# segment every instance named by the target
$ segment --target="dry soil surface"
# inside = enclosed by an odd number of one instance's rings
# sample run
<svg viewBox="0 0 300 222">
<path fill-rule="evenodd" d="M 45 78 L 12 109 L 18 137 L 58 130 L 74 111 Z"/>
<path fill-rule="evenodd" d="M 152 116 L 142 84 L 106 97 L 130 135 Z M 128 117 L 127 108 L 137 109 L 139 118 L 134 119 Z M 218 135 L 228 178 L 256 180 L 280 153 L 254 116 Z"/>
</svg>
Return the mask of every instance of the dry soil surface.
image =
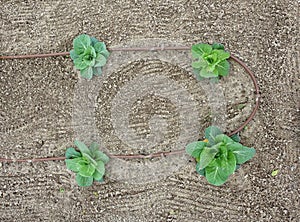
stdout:
<svg viewBox="0 0 300 222">
<path fill-rule="evenodd" d="M 190 45 L 199 42 L 222 42 L 228 50 L 246 63 L 256 75 L 261 91 L 261 106 L 255 118 L 241 133 L 243 145 L 256 147 L 256 156 L 233 175 L 225 185 L 217 187 L 208 184 L 206 180 L 195 172 L 194 163 L 186 157 L 178 165 L 173 159 L 174 169 L 157 179 L 154 170 L 153 181 L 143 174 L 134 179 L 130 172 L 124 180 L 108 175 L 104 183 L 99 183 L 87 188 L 80 188 L 75 184 L 73 173 L 67 170 L 63 161 L 32 163 L 0 163 L 0 221 L 146 221 L 299 221 L 299 72 L 299 0 L 210 1 L 179 0 L 175 1 L 75 1 L 68 0 L 39 1 L 2 0 L 0 10 L 0 53 L 4 55 L 25 54 L 69 51 L 72 47 L 72 39 L 83 32 L 105 41 L 109 47 L 148 44 Z M 87 84 L 86 93 L 90 89 L 88 84 L 98 82 L 100 87 L 93 93 L 88 94 L 86 102 L 95 100 L 94 108 L 74 103 L 84 82 L 73 69 L 71 59 L 64 57 L 0 61 L 0 158 L 25 158 L 63 156 L 66 148 L 73 145 L 73 139 L 80 138 L 88 142 L 99 137 L 106 152 L 117 154 L 143 153 L 147 154 L 176 147 L 179 140 L 191 142 L 201 138 L 203 129 L 212 123 L 221 124 L 224 130 L 230 131 L 241 124 L 251 112 L 255 98 L 249 77 L 238 65 L 231 61 L 232 69 L 231 76 L 221 80 L 218 84 L 222 96 L 214 101 L 211 93 L 193 77 L 185 61 L 189 52 L 167 55 L 161 53 L 132 55 L 126 52 L 112 55 L 113 60 L 102 76 Z M 74 109 L 93 111 L 93 129 L 90 122 L 74 123 Z M 130 161 L 113 160 L 112 167 L 129 164 L 161 164 L 157 158 L 152 160 Z M 114 123 L 116 116 L 129 125 L 117 127 Z M 192 124 L 181 125 L 184 117 L 193 117 Z M 130 98 L 122 95 L 138 95 L 137 90 L 144 93 L 139 97 Z M 126 130 L 131 132 L 129 141 L 124 142 Z M 118 104 L 123 104 L 125 108 L 113 112 Z M 276 176 L 271 176 L 272 170 L 279 170 Z M 170 84 L 160 87 L 160 80 Z M 147 81 L 153 82 L 151 90 Z"/>
</svg>

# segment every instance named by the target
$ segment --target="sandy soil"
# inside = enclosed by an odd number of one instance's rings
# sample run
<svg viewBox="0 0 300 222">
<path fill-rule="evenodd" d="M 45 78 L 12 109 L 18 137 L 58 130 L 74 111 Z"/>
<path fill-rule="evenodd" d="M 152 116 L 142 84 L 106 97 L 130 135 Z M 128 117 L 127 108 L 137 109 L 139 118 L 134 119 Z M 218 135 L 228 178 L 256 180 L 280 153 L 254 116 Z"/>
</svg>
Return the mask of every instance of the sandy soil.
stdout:
<svg viewBox="0 0 300 222">
<path fill-rule="evenodd" d="M 261 107 L 254 120 L 241 134 L 244 145 L 256 147 L 257 153 L 255 158 L 242 166 L 223 187 L 210 186 L 204 178 L 196 174 L 193 162 L 186 161 L 185 165 L 162 179 L 145 183 L 127 183 L 108 177 L 105 183 L 86 188 L 77 187 L 72 173 L 66 170 L 64 162 L 26 163 L 0 163 L 0 221 L 186 221 L 299 221 L 299 79 L 299 2 L 284 0 L 274 1 L 190 1 L 104 1 L 16 1 L 1 1 L 0 14 L 0 53 L 6 55 L 69 51 L 72 46 L 72 39 L 79 34 L 86 33 L 98 37 L 112 47 L 131 45 L 147 38 L 149 43 L 157 41 L 169 41 L 181 45 L 190 45 L 197 42 L 221 42 L 235 55 L 245 62 L 257 76 L 261 91 Z M 71 59 L 57 58 L 0 61 L 0 157 L 15 158 L 62 156 L 66 148 L 72 145 L 74 138 L 79 138 L 73 124 L 74 95 L 81 80 L 73 69 Z M 189 110 L 183 108 L 183 113 L 178 112 L 171 99 L 151 94 L 134 101 L 130 116 L 129 126 L 143 139 L 161 126 L 149 121 L 153 115 L 165 120 L 162 124 L 166 131 L 160 144 L 152 149 L 137 150 L 118 140 L 118 134 L 111 128 L 109 102 L 113 100 L 122 86 L 146 72 L 150 75 L 168 77 L 184 87 L 199 105 L 196 124 L 186 128 L 194 133 L 188 139 L 192 141 L 199 138 L 199 132 L 191 131 L 196 127 L 201 131 L 213 121 L 207 95 L 183 66 L 170 64 L 160 60 L 139 58 L 123 64 L 109 75 L 104 74 L 101 83 L 104 87 L 98 90 L 95 119 L 97 134 L 103 136 L 102 143 L 111 153 L 148 153 L 160 150 L 166 150 L 180 137 L 179 116 L 189 114 Z M 219 84 L 226 102 L 225 130 L 229 131 L 238 126 L 251 111 L 254 96 L 248 76 L 233 62 L 232 79 L 223 79 Z M 279 169 L 278 175 L 272 178 L 271 174 L 274 169 Z M 125 60 L 130 55 L 123 54 Z"/>
</svg>

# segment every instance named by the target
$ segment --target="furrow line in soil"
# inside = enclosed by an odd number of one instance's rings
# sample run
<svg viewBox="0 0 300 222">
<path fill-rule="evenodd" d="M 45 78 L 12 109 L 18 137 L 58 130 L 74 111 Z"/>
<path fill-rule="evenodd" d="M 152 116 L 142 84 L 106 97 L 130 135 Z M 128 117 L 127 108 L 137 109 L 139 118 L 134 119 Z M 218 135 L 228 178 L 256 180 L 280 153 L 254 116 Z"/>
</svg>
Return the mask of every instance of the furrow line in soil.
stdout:
<svg viewBox="0 0 300 222">
<path fill-rule="evenodd" d="M 193 174 L 187 174 L 189 173 L 184 174 L 180 174 L 177 178 L 175 177 L 171 177 L 169 178 L 170 182 L 169 182 L 171 186 L 177 185 L 176 186 L 188 187 L 192 189 L 195 187 L 204 188 L 207 184 L 207 183 L 204 177 L 201 176 L 195 172 L 191 173 Z M 220 193 L 224 194 L 224 193 L 228 194 L 232 192 L 230 190 L 226 190 L 219 187 L 216 187 L 209 185 L 209 190 L 217 194 Z M 188 181 L 188 183 L 184 183 L 183 181 Z"/>
<path fill-rule="evenodd" d="M 120 196 L 108 197 L 99 194 L 99 199 L 94 200 L 102 203 L 100 204 L 108 210 L 111 210 L 117 212 L 126 212 L 129 206 L 132 210 L 136 211 L 150 205 L 156 205 L 158 201 L 159 202 L 164 201 L 162 200 L 167 198 L 163 198 L 164 193 L 162 192 L 156 192 L 156 194 L 153 194 L 145 191 L 145 192 L 140 195 L 133 196 L 129 194 L 129 195 Z M 118 203 L 118 209 L 115 209 L 114 203 Z"/>
<path fill-rule="evenodd" d="M 154 196 L 155 194 L 155 189 L 156 188 L 147 186 L 147 189 L 143 187 L 139 187 L 137 186 L 133 188 L 135 189 L 125 189 L 117 190 L 117 191 L 112 187 L 107 186 L 105 192 L 104 190 L 100 190 L 99 189 L 98 194 L 105 198 L 109 199 L 111 197 L 125 197 L 132 196 L 132 198 L 134 198 L 145 193 L 149 193 L 153 192 Z"/>
<path fill-rule="evenodd" d="M 196 187 L 192 186 L 194 187 L 187 187 L 181 188 L 175 187 L 172 191 L 172 196 L 180 198 L 181 196 L 192 197 L 195 199 L 199 200 L 201 202 L 205 202 L 205 203 L 210 205 L 214 205 L 217 207 L 224 208 L 228 208 L 228 198 L 226 194 L 213 192 L 211 190 L 207 191 L 207 188 L 203 187 Z M 241 203 L 240 203 L 233 206 L 229 206 L 231 209 L 229 210 L 235 211 L 239 211 L 239 207 L 240 208 L 246 207 Z"/>
<path fill-rule="evenodd" d="M 34 180 L 25 184 L 19 184 L 21 185 L 15 184 L 14 183 L 12 187 L 16 187 L 17 189 L 13 191 L 12 191 L 8 189 L 3 189 L 4 196 L 2 197 L 9 196 L 13 196 L 15 200 L 17 196 L 18 197 L 23 198 L 22 187 L 23 186 L 27 188 L 25 189 L 29 192 L 34 191 L 32 192 L 38 194 L 38 193 L 43 191 L 43 189 L 47 190 L 51 190 L 52 187 L 53 189 L 53 185 L 60 184 L 58 185 L 65 186 L 69 186 L 69 185 L 71 181 L 69 178 L 69 183 L 65 183 L 65 184 L 60 182 L 58 183 L 54 177 L 52 180 L 54 181 L 47 181 L 52 178 L 48 178 L 50 179 L 43 181 L 38 181 Z M 20 179 L 22 178 L 17 178 Z"/>
<path fill-rule="evenodd" d="M 232 193 L 231 189 L 228 189 L 224 187 L 215 187 L 208 184 L 206 180 L 202 177 L 201 182 L 198 177 L 191 176 L 187 178 L 186 176 L 190 176 L 186 172 L 185 174 L 181 174 L 178 179 L 171 177 L 167 183 L 169 186 L 174 187 L 174 192 L 179 193 L 186 193 L 188 197 L 189 196 L 199 195 L 200 197 L 212 202 L 216 199 L 216 203 L 222 207 L 227 207 L 228 203 L 224 203 L 224 197 L 227 196 L 225 199 L 232 199 Z M 235 204 L 235 206 L 232 206 L 235 211 L 236 209 L 245 207 L 245 204 L 242 202 Z M 239 192 L 235 195 L 239 195 L 239 193 L 243 192 L 243 189 L 239 189 L 234 192 Z M 183 181 L 187 181 L 184 184 Z M 207 195 L 205 196 L 201 195 L 203 194 Z M 202 190 L 203 192 L 200 191 Z"/>
<path fill-rule="evenodd" d="M 119 73 L 118 71 L 118 76 L 114 77 L 115 73 L 114 75 L 108 77 L 99 93 L 98 104 L 101 103 L 96 110 L 97 115 L 96 124 L 101 134 L 110 134 L 105 137 L 110 138 L 114 133 L 110 122 L 111 114 L 106 110 L 107 106 L 106 103 L 109 104 L 109 103 L 117 93 L 118 89 L 122 87 L 122 85 L 130 80 L 135 76 L 141 73 L 144 75 L 154 75 L 162 72 L 166 72 L 166 76 L 170 78 L 171 72 L 173 77 L 175 75 L 180 76 L 182 71 L 177 66 L 175 71 L 174 67 L 166 63 L 164 63 L 158 60 L 140 60 L 128 64 L 123 67 Z M 114 144 L 109 144 L 108 149 L 113 153 L 120 153 L 120 149 L 118 145 Z M 139 124 L 139 119 L 139 115 L 134 115 L 138 118 L 133 119 L 132 123 L 138 122 Z M 178 80 L 184 81 L 182 79 L 186 80 L 191 77 L 185 73 L 184 78 Z M 114 89 L 108 89 L 112 84 Z M 156 147 L 156 149 L 162 150 L 162 147 Z M 177 119 L 171 118 L 170 122 L 171 121 L 175 121 Z M 148 129 L 148 123 L 146 123 L 146 129 Z M 117 143 L 121 146 L 121 140 Z M 127 147 L 123 147 L 122 150 L 129 148 Z M 132 150 L 132 153 L 136 153 L 136 151 Z M 143 116 L 144 112 L 140 115 Z M 142 119 L 140 121 L 146 121 Z M 109 98 L 105 95 L 107 94 Z M 151 113 L 147 115 L 152 115 Z M 146 132 L 142 135 L 144 136 Z M 188 111 L 188 109 L 185 110 Z M 172 112 L 169 113 L 172 114 Z M 141 130 L 138 131 L 141 132 Z"/>
<path fill-rule="evenodd" d="M 5 217 L 0 217 L 0 221 L 3 222 L 10 222 L 15 221 L 13 222 L 30 221 L 49 221 L 49 217 L 47 217 L 51 215 L 45 215 L 45 213 L 41 213 L 33 212 L 34 210 L 30 208 L 12 208 L 11 206 L 7 206 L 6 208 L 10 208 L 10 210 L 5 210 L 5 214 L 3 216 Z M 16 212 L 18 212 L 18 218 L 16 218 Z"/>
<path fill-rule="evenodd" d="M 0 129 L 0 133 L 10 134 L 15 132 L 16 131 L 24 130 L 24 128 L 30 126 L 38 124 L 39 125 L 43 125 L 52 118 L 57 118 L 57 112 L 56 114 L 55 111 L 50 108 L 49 111 L 54 111 L 54 112 L 46 113 L 40 113 L 34 112 L 36 113 L 27 114 L 27 117 L 23 116 L 19 119 L 21 119 L 21 121 L 14 121 L 6 124 L 11 126 L 5 126 L 6 123 L 3 124 Z M 50 122 L 50 124 L 54 124 L 52 123 Z"/>
<path fill-rule="evenodd" d="M 138 193 L 136 193 L 132 191 L 129 191 L 125 193 L 121 193 L 117 191 L 111 192 L 107 191 L 106 193 L 98 193 L 99 197 L 103 200 L 107 201 L 108 203 L 111 202 L 118 200 L 122 201 L 123 202 L 127 202 L 132 204 L 136 204 L 129 200 L 136 199 L 141 196 L 143 196 L 149 194 L 155 199 L 156 197 L 160 197 L 161 196 L 153 192 L 153 194 L 151 194 L 151 191 L 145 190 L 142 191 Z"/>
<path fill-rule="evenodd" d="M 173 191 L 172 189 L 172 199 L 174 199 L 178 201 L 182 200 L 182 201 L 190 204 L 191 206 L 195 200 L 197 203 L 201 203 L 206 206 L 211 206 L 222 211 L 223 208 L 236 213 L 239 212 L 239 208 L 243 208 L 244 206 L 240 204 L 233 206 L 229 204 L 228 198 L 224 195 L 219 197 L 215 196 L 215 194 L 211 192 L 206 194 L 204 188 L 203 190 L 199 189 L 198 193 L 195 191 L 186 191 L 188 192 L 184 191 L 189 189 L 176 189 L 175 187 Z"/>
<path fill-rule="evenodd" d="M 211 215 L 210 215 L 206 212 L 213 212 L 214 216 L 218 216 L 222 218 L 226 215 L 229 215 L 230 219 L 233 220 L 239 220 L 239 214 L 234 213 L 223 208 L 222 209 L 218 208 L 216 208 L 213 206 L 207 206 L 195 203 L 192 205 L 188 205 L 192 202 L 186 202 L 183 200 L 179 199 L 177 200 L 168 200 L 167 202 L 167 206 L 171 209 L 178 211 L 182 214 L 193 214 L 198 215 L 198 221 L 199 219 L 199 214 L 201 215 L 201 219 L 211 219 Z"/>
<path fill-rule="evenodd" d="M 11 120 L 7 123 L 4 122 L 2 126 L 0 128 L 0 133 L 4 133 L 9 134 L 13 132 L 18 130 L 22 130 L 22 128 L 26 127 L 30 124 L 35 124 L 34 120 L 35 121 L 40 121 L 46 118 L 48 119 L 49 118 L 54 115 L 56 114 L 52 112 L 55 110 L 47 109 L 48 113 L 46 112 L 41 112 L 43 113 L 27 110 L 26 111 L 26 116 L 23 115 L 23 116 L 19 118 L 22 121 L 18 120 L 13 121 Z M 5 126 L 6 124 L 11 126 L 7 127 Z M 36 114 L 39 117 L 37 118 L 36 119 Z"/>
</svg>

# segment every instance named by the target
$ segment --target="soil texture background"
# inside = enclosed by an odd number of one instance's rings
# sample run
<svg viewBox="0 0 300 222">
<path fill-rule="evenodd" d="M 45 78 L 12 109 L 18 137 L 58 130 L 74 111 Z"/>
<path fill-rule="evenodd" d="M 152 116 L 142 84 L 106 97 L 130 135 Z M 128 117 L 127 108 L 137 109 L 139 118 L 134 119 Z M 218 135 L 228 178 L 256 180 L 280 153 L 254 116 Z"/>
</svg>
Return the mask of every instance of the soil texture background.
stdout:
<svg viewBox="0 0 300 222">
<path fill-rule="evenodd" d="M 136 42 L 171 42 L 180 45 L 190 45 L 200 42 L 222 42 L 228 50 L 247 64 L 257 77 L 261 92 L 261 106 L 255 118 L 241 133 L 242 144 L 256 148 L 256 156 L 233 175 L 225 185 L 217 187 L 208 184 L 206 180 L 195 172 L 194 163 L 187 160 L 185 165 L 161 179 L 144 183 L 130 183 L 107 177 L 104 183 L 99 183 L 87 188 L 80 188 L 75 184 L 73 173 L 67 170 L 63 161 L 32 163 L 0 163 L 0 221 L 120 221 L 139 222 L 162 221 L 300 221 L 299 152 L 299 1 L 286 0 L 270 1 L 263 0 L 213 1 L 176 0 L 158 1 L 87 1 L 55 0 L 38 1 L 2 0 L 0 4 L 0 53 L 4 55 L 27 54 L 69 51 L 72 47 L 72 40 L 79 34 L 86 33 L 103 41 L 110 47 L 132 45 Z M 63 156 L 66 148 L 72 146 L 77 135 L 73 125 L 74 95 L 81 80 L 74 70 L 70 58 L 56 57 L 38 59 L 0 60 L 0 158 L 27 158 Z M 162 136 L 159 145 L 149 149 L 145 148 L 139 150 L 121 141 L 111 123 L 111 102 L 124 85 L 145 73 L 155 79 L 164 76 L 181 85 L 191 95 L 198 107 L 195 125 L 188 126 L 186 130 L 199 129 L 188 136 L 190 143 L 202 137 L 201 132 L 213 121 L 207 95 L 186 67 L 174 65 L 159 59 L 139 58 L 121 65 L 109 76 L 104 73 L 102 87 L 96 95 L 95 122 L 98 134 L 103 136 L 102 144 L 111 154 L 140 153 L 148 154 L 152 152 L 167 151 L 180 136 L 180 115 L 188 116 L 192 111 L 183 107 L 183 113 L 179 112 L 172 99 L 150 93 L 133 102 L 129 117 L 129 126 L 140 140 Z M 255 99 L 249 77 L 238 65 L 231 61 L 233 75 L 219 81 L 220 88 L 224 93 L 226 115 L 221 119 L 224 124 L 224 130 L 230 131 L 239 126 L 251 112 Z M 154 133 L 162 126 L 166 134 L 158 135 Z M 270 174 L 275 170 L 279 171 L 275 177 Z M 182 94 L 175 90 L 171 95 Z M 159 161 L 155 159 L 146 161 Z"/>
</svg>

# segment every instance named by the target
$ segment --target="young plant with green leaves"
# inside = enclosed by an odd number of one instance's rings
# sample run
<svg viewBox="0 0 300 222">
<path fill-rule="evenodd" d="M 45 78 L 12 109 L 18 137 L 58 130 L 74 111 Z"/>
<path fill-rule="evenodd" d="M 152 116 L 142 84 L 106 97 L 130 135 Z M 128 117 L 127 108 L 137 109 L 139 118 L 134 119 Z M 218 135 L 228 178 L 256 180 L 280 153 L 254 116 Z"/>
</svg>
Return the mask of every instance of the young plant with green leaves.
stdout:
<svg viewBox="0 0 300 222">
<path fill-rule="evenodd" d="M 109 157 L 105 154 L 99 150 L 99 145 L 96 143 L 92 143 L 89 148 L 82 142 L 75 140 L 75 144 L 79 150 L 79 152 L 73 148 L 68 148 L 65 155 L 66 159 L 65 162 L 68 169 L 76 173 L 76 181 L 79 186 L 88 186 L 92 185 L 93 181 L 103 182 L 103 177 L 105 173 L 105 164 L 109 162 Z"/>
<path fill-rule="evenodd" d="M 102 68 L 106 63 L 110 53 L 108 51 L 104 42 L 100 42 L 95 38 L 85 34 L 83 34 L 76 37 L 73 41 L 73 45 L 74 49 L 70 51 L 70 55 L 74 63 L 76 69 L 80 70 L 80 73 L 83 78 L 91 79 L 93 75 L 102 75 Z"/>
<path fill-rule="evenodd" d="M 186 146 L 186 152 L 191 156 L 195 158 L 197 163 L 196 166 L 196 170 L 200 175 L 205 176 L 208 182 L 214 185 L 219 186 L 225 183 L 230 175 L 234 173 L 235 170 L 239 168 L 240 164 L 242 164 L 251 159 L 255 154 L 255 149 L 244 146 L 240 144 L 240 140 L 239 136 L 235 135 L 230 137 L 222 133 L 220 129 L 214 126 L 209 126 L 205 131 L 205 141 L 200 141 L 192 142 Z"/>
<path fill-rule="evenodd" d="M 226 60 L 230 57 L 230 53 L 225 51 L 223 45 L 218 43 L 215 43 L 211 45 L 202 43 L 201 44 L 197 44 L 193 45 L 191 51 L 194 62 L 193 60 L 192 64 L 193 70 L 195 74 L 198 79 L 207 78 L 213 78 L 217 79 L 221 76 L 227 76 L 229 73 L 230 65 L 228 61 Z"/>
</svg>

